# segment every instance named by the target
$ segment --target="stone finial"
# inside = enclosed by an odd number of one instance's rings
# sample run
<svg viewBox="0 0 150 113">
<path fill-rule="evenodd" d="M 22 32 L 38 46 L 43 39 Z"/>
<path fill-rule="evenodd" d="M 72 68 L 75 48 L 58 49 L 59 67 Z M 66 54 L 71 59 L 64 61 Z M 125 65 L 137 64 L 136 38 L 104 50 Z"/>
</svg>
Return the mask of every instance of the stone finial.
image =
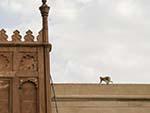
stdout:
<svg viewBox="0 0 150 113">
<path fill-rule="evenodd" d="M 46 4 L 44 4 L 39 8 L 41 12 L 42 17 L 43 16 L 44 18 L 44 16 L 48 16 L 49 11 L 50 7 Z"/>
<path fill-rule="evenodd" d="M 34 40 L 34 36 L 32 35 L 32 31 L 30 30 L 29 29 L 26 33 L 25 38 L 24 36 L 25 42 L 33 42 Z"/>
<path fill-rule="evenodd" d="M 42 42 L 42 31 L 43 30 L 39 31 L 39 33 L 37 37 L 37 41 L 40 42 Z"/>
<path fill-rule="evenodd" d="M 0 29 L 0 42 L 4 42 L 8 41 L 7 38 L 8 40 L 8 35 L 7 37 L 6 32 L 3 28 L 1 31 Z"/>
<path fill-rule="evenodd" d="M 12 41 L 15 42 L 20 42 L 21 40 L 21 36 L 19 31 L 17 30 L 16 29 L 13 33 L 12 37 Z"/>
<path fill-rule="evenodd" d="M 47 0 L 42 0 L 42 3 L 45 4 L 46 4 Z"/>
<path fill-rule="evenodd" d="M 48 16 L 50 8 L 47 4 L 43 4 L 39 9 L 40 9 L 42 18 L 42 28 L 43 33 L 42 36 L 43 34 L 42 38 L 43 43 L 44 42 L 48 42 Z"/>
</svg>

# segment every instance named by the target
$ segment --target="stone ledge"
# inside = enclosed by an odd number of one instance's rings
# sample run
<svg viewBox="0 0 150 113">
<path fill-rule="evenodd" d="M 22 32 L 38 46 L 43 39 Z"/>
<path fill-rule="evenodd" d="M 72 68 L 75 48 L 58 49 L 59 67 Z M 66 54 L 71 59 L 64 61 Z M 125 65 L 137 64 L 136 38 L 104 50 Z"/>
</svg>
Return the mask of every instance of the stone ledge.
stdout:
<svg viewBox="0 0 150 113">
<path fill-rule="evenodd" d="M 116 84 L 106 85 L 90 84 L 55 84 L 56 96 L 58 95 L 59 96 L 63 96 L 63 97 L 67 96 L 71 97 L 72 96 L 77 96 L 79 95 L 83 97 L 86 95 L 87 96 L 104 96 L 109 97 L 111 94 L 111 96 L 114 95 L 118 96 L 118 97 L 122 95 L 127 96 L 134 95 L 136 98 L 136 94 L 138 96 L 150 96 L 150 84 Z"/>
<path fill-rule="evenodd" d="M 58 95 L 57 97 L 56 95 L 56 100 L 59 101 L 136 101 L 134 100 L 141 101 L 150 101 L 150 95 L 144 96 L 146 95 L 137 95 L 139 96 L 135 95 L 137 96 L 133 95 L 127 95 L 129 96 L 125 95 L 106 95 L 108 96 L 104 95 L 94 95 L 90 96 L 84 95 L 86 96 L 81 95 L 83 96 L 77 95 L 72 96 L 74 95 L 69 96 L 71 95 L 66 96 L 68 95 L 62 96 Z M 54 97 L 53 96 L 52 101 L 54 101 Z"/>
</svg>

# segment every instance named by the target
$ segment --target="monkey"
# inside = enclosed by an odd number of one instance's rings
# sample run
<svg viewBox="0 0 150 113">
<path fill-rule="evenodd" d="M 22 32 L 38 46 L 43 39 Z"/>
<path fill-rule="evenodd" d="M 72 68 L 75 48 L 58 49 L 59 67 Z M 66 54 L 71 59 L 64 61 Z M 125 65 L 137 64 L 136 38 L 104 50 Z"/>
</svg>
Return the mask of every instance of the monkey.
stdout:
<svg viewBox="0 0 150 113">
<path fill-rule="evenodd" d="M 100 75 L 100 83 L 98 84 L 101 84 L 103 80 L 107 85 L 110 83 L 114 83 L 110 80 L 112 79 L 108 76 L 102 77 Z"/>
</svg>

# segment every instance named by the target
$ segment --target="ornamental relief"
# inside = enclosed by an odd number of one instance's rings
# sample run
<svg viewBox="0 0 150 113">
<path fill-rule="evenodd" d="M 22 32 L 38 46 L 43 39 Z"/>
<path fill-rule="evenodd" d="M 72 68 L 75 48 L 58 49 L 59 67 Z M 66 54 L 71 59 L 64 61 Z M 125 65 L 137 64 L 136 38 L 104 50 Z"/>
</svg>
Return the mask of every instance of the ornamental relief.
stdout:
<svg viewBox="0 0 150 113">
<path fill-rule="evenodd" d="M 34 42 L 34 36 L 32 35 L 32 31 L 30 30 L 29 29 L 26 33 L 25 37 L 24 38 L 25 42 Z"/>
<path fill-rule="evenodd" d="M 3 29 L 1 30 L 0 31 L 0 42 L 6 42 L 8 38 L 8 35 L 7 35 L 5 30 Z"/>
<path fill-rule="evenodd" d="M 3 71 L 8 71 L 12 70 L 12 57 L 11 53 L 0 53 L 0 72 Z"/>
<path fill-rule="evenodd" d="M 5 30 L 3 29 L 1 29 L 0 32 L 0 43 L 15 43 L 13 42 L 18 43 L 26 43 L 30 42 L 28 43 L 40 42 L 42 39 L 41 35 L 41 31 L 40 31 L 38 36 L 34 36 L 32 31 L 30 30 L 27 31 L 25 35 L 26 36 L 23 36 L 21 35 L 19 30 L 16 30 L 14 31 L 12 36 L 10 37 L 8 37 L 8 36 Z M 9 40 L 7 39 L 9 38 Z"/>
<path fill-rule="evenodd" d="M 19 65 L 19 71 L 37 71 L 37 59 L 35 54 L 29 53 L 30 54 L 26 54 L 28 53 L 24 54 L 21 58 Z"/>
<path fill-rule="evenodd" d="M 22 37 L 21 36 L 19 31 L 17 30 L 16 29 L 13 33 L 12 37 L 12 41 L 15 42 L 20 42 Z"/>
<path fill-rule="evenodd" d="M 23 84 L 27 83 L 31 83 L 35 85 L 35 88 L 38 88 L 38 79 L 36 78 L 23 78 L 21 79 L 20 80 L 19 89 L 22 89 L 23 85 Z"/>
</svg>

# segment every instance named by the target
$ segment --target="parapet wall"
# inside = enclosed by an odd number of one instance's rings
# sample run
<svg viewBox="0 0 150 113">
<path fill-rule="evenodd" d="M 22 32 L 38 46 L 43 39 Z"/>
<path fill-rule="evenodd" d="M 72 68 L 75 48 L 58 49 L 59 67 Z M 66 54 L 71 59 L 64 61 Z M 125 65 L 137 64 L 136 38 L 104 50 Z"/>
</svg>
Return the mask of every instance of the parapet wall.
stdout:
<svg viewBox="0 0 150 113">
<path fill-rule="evenodd" d="M 56 99 L 58 104 L 58 110 L 62 113 L 149 113 L 150 111 L 150 85 L 146 84 L 118 84 L 108 85 L 88 84 L 55 84 L 56 95 Z M 53 103 L 53 113 L 55 113 L 55 106 Z M 53 100 L 52 98 L 53 102 L 54 104 L 54 98 Z"/>
<path fill-rule="evenodd" d="M 25 36 L 22 37 L 20 34 L 21 33 L 17 30 L 14 31 L 12 36 L 10 37 L 11 39 L 12 40 L 8 41 L 8 35 L 7 35 L 5 30 L 3 29 L 1 29 L 0 32 L 0 43 L 4 43 L 19 42 L 26 42 L 24 43 L 29 42 L 40 42 L 42 40 L 41 35 L 42 37 L 42 32 L 39 32 L 39 35 L 35 37 L 33 35 L 31 30 L 29 30 L 27 31 Z"/>
</svg>

